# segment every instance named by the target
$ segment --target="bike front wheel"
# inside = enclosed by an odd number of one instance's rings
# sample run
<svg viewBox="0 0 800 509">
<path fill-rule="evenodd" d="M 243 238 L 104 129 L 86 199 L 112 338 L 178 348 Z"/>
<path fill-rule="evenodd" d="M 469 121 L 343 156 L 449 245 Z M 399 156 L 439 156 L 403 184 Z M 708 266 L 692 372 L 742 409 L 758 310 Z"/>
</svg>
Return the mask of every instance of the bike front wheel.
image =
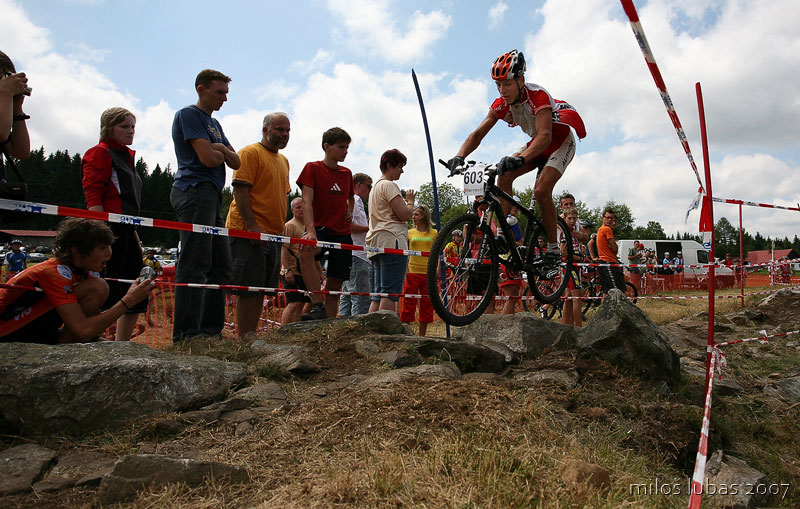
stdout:
<svg viewBox="0 0 800 509">
<path fill-rule="evenodd" d="M 488 225 L 483 224 L 475 214 L 466 213 L 450 220 L 437 236 L 432 246 L 427 269 L 427 283 L 432 306 L 436 312 L 447 324 L 461 326 L 471 323 L 483 314 L 489 305 L 494 305 L 494 297 L 497 291 L 498 269 L 498 253 L 492 232 Z M 461 244 L 454 238 L 453 231 L 461 232 Z"/>
<path fill-rule="evenodd" d="M 561 264 L 552 269 L 546 267 L 543 263 L 543 255 L 548 242 L 547 234 L 542 226 L 538 226 L 534 231 L 527 249 L 529 258 L 526 263 L 526 270 L 529 285 L 534 296 L 542 303 L 553 304 L 559 299 L 567 285 L 570 273 L 573 269 L 572 262 L 573 255 L 572 236 L 569 227 L 562 218 L 558 216 L 556 225 L 557 229 L 557 237 L 558 241 L 565 240 L 561 244 L 564 248 Z"/>
</svg>

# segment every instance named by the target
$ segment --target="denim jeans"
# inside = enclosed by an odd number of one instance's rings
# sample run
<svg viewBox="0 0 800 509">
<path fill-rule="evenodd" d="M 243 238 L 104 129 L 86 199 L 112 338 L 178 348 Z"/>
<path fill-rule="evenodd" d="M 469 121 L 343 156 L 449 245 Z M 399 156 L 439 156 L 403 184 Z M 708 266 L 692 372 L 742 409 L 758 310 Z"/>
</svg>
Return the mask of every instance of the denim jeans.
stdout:
<svg viewBox="0 0 800 509">
<path fill-rule="evenodd" d="M 176 283 L 225 284 L 229 283 L 231 267 L 231 256 L 227 237 L 209 234 L 180 231 L 181 249 L 176 268 Z M 183 287 L 175 287 L 173 341 L 196 335 L 217 335 L 223 330 L 225 320 L 224 294 L 222 290 L 214 290 Z M 180 222 L 224 227 L 224 221 L 220 214 L 221 202 L 221 194 L 214 185 L 208 182 L 202 182 L 183 191 L 174 186 L 171 191 L 170 200 Z"/>
<path fill-rule="evenodd" d="M 354 255 L 352 258 L 352 264 L 349 279 L 343 282 L 342 291 L 370 292 L 369 270 L 370 264 L 366 260 Z M 340 298 L 338 315 L 343 316 L 351 316 L 368 313 L 370 304 L 370 297 L 366 295 L 362 296 L 341 295 Z"/>
<path fill-rule="evenodd" d="M 372 264 L 370 293 L 386 293 L 396 295 L 387 298 L 397 302 L 402 291 L 408 260 L 408 255 L 398 255 L 382 253 L 376 255 L 371 258 Z M 373 295 L 369 298 L 374 301 L 380 301 L 381 297 Z"/>
</svg>

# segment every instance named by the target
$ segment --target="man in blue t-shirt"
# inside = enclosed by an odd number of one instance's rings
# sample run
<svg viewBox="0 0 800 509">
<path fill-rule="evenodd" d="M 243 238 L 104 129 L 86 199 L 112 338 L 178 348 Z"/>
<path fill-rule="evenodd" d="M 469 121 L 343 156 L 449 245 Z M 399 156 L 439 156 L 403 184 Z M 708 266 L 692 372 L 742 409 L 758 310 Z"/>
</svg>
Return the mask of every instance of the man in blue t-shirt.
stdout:
<svg viewBox="0 0 800 509">
<path fill-rule="evenodd" d="M 27 268 L 27 254 L 21 250 L 22 241 L 14 239 L 11 244 L 11 251 L 6 254 L 4 258 L 4 264 L 7 265 L 5 280 L 6 282 L 20 272 Z"/>
<path fill-rule="evenodd" d="M 236 171 L 240 166 L 239 157 L 228 141 L 218 121 L 211 116 L 214 111 L 218 111 L 227 99 L 229 77 L 218 71 L 207 69 L 197 75 L 195 85 L 198 96 L 198 103 L 180 109 L 175 115 L 172 133 L 178 164 L 170 199 L 179 221 L 223 228 L 225 223 L 220 214 L 223 187 L 225 182 L 225 165 Z M 231 256 L 227 239 L 218 235 L 180 231 L 181 249 L 176 270 L 176 283 L 227 284 L 231 265 Z M 224 326 L 224 295 L 222 291 L 191 288 L 179 286 L 175 287 L 173 341 L 197 335 L 218 335 Z"/>
</svg>

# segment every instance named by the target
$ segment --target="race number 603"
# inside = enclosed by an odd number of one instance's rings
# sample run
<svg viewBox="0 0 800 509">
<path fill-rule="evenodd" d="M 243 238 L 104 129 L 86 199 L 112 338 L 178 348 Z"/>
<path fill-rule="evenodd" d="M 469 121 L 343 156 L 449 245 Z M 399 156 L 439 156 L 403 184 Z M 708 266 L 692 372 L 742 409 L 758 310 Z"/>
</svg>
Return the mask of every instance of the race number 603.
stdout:
<svg viewBox="0 0 800 509">
<path fill-rule="evenodd" d="M 463 174 L 464 182 L 464 193 L 468 196 L 482 195 L 484 191 L 483 186 L 484 172 L 482 168 L 480 169 L 472 169 L 468 170 Z"/>
</svg>

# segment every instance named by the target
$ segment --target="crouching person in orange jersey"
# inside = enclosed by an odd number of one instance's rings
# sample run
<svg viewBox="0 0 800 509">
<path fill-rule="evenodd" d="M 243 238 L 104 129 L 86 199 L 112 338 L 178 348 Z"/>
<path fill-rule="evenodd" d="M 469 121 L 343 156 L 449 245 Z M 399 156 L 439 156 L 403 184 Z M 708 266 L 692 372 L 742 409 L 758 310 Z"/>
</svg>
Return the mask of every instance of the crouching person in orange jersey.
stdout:
<svg viewBox="0 0 800 509">
<path fill-rule="evenodd" d="M 101 333 L 135 305 L 145 299 L 154 287 L 152 279 L 136 280 L 122 298 L 107 310 L 99 312 L 109 293 L 108 283 L 98 276 L 110 258 L 114 235 L 104 222 L 80 218 L 68 218 L 60 223 L 55 241 L 55 257 L 30 268 L 11 279 L 11 288 L 0 288 L 0 342 L 26 342 L 51 344 L 95 341 Z"/>
</svg>

